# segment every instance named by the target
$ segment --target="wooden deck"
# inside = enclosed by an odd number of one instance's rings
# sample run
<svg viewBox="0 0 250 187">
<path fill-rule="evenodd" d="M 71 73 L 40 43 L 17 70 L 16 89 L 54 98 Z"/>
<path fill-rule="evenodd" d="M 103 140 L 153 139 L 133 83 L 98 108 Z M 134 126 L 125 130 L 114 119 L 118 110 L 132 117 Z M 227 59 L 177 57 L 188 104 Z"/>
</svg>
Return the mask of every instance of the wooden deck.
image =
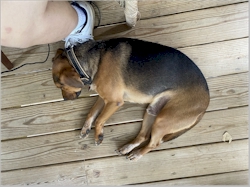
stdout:
<svg viewBox="0 0 250 187">
<path fill-rule="evenodd" d="M 139 130 L 146 105 L 140 105 L 127 103 L 109 119 L 104 128 L 105 137 L 102 146 L 94 146 L 93 129 L 87 140 L 83 140 L 79 138 L 80 129 L 90 108 L 96 100 L 96 94 L 88 92 L 86 87 L 79 99 L 72 101 L 62 101 L 61 92 L 54 85 L 51 74 L 52 58 L 57 48 L 63 47 L 63 42 L 50 44 L 50 51 L 48 60 L 44 63 L 25 66 L 15 71 L 2 74 L 1 79 L 1 145 L 1 179 L 3 185 L 26 184 L 54 184 L 58 185 L 73 184 L 95 185 L 156 184 L 170 185 L 179 184 L 191 185 L 198 184 L 235 184 L 248 184 L 248 58 L 248 0 L 170 0 L 160 1 L 139 1 L 139 8 L 141 15 L 141 19 L 133 29 L 129 30 L 124 25 L 124 15 L 117 2 L 96 2 L 100 9 L 102 16 L 101 26 L 94 32 L 96 40 L 122 36 L 137 38 L 159 43 L 177 48 L 189 56 L 199 67 L 205 75 L 210 89 L 211 101 L 203 120 L 189 131 L 175 140 L 162 144 L 154 151 L 150 152 L 137 162 L 130 162 L 123 156 L 117 156 L 115 150 L 134 138 Z M 42 45 L 24 49 L 1 47 L 16 68 L 24 63 L 45 61 L 48 51 L 48 45 Z M 221 141 L 224 132 L 228 132 L 234 139 L 231 143 Z M 1 72 L 7 70 L 2 66 Z"/>
</svg>

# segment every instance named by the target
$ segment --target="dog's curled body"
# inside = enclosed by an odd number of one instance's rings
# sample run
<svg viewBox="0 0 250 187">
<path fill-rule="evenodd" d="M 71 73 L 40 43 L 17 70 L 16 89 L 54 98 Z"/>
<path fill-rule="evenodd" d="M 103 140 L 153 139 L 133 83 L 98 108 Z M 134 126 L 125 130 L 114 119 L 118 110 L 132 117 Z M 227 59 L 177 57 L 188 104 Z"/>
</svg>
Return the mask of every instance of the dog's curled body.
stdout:
<svg viewBox="0 0 250 187">
<path fill-rule="evenodd" d="M 170 140 L 179 136 L 191 128 L 200 121 L 208 106 L 209 102 L 209 90 L 205 78 L 194 62 L 181 52 L 173 48 L 150 42 L 135 39 L 125 38 L 117 38 L 104 41 L 89 41 L 85 43 L 74 47 L 75 54 L 87 74 L 91 76 L 93 81 L 90 87 L 99 94 L 99 98 L 88 114 L 86 121 L 81 132 L 82 137 L 87 137 L 93 123 L 95 124 L 95 138 L 96 144 L 100 144 L 103 140 L 103 126 L 107 119 L 126 101 L 140 103 L 150 103 L 145 113 L 141 129 L 137 137 L 130 143 L 117 150 L 117 153 L 122 154 L 130 153 L 128 157 L 131 160 L 137 160 L 143 155 L 156 147 L 162 142 Z M 59 80 L 61 82 L 66 79 L 60 70 L 71 64 L 62 65 L 63 54 L 59 50 L 53 61 L 53 76 L 55 83 Z M 149 144 L 137 150 L 131 151 L 137 147 L 150 138 Z M 67 87 L 78 88 L 79 84 L 66 85 Z M 76 98 L 72 91 L 69 99 Z M 68 91 L 62 95 L 70 95 Z M 57 69 L 59 62 L 62 67 Z M 80 81 L 79 77 L 76 81 Z"/>
</svg>

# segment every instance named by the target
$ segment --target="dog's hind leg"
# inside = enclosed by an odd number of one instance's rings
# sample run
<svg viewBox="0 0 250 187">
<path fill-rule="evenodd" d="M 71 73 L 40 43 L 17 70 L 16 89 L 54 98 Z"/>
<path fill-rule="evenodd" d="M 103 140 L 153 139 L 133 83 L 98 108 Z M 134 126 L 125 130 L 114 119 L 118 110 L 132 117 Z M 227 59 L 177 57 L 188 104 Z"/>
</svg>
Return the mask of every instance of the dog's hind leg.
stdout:
<svg viewBox="0 0 250 187">
<path fill-rule="evenodd" d="M 120 148 L 121 149 L 116 150 L 117 154 L 122 155 L 124 155 L 128 153 L 134 149 L 134 148 L 139 146 L 142 143 L 148 140 L 150 136 L 151 128 L 151 127 L 154 122 L 155 118 L 156 117 L 150 114 L 146 111 L 144 115 L 144 119 L 143 120 L 141 129 L 139 133 L 135 139 L 129 143 Z"/>
<path fill-rule="evenodd" d="M 136 138 L 131 142 L 125 145 L 121 148 L 117 150 L 116 149 L 117 154 L 122 155 L 124 155 L 128 153 L 140 145 L 144 142 L 146 142 L 150 137 L 151 129 L 157 115 L 165 104 L 167 103 L 168 99 L 168 97 L 164 95 L 165 96 L 156 97 L 153 101 L 147 108 L 146 112 L 145 112 L 142 124 L 141 129 Z"/>
<path fill-rule="evenodd" d="M 150 142 L 145 146 L 139 149 L 132 151 L 127 157 L 127 159 L 136 161 L 136 160 L 140 159 L 143 155 L 147 153 L 158 146 L 159 146 L 162 141 L 163 136 L 164 138 L 165 132 L 162 130 L 160 130 L 159 126 L 162 126 L 162 124 L 157 122 L 153 124 L 151 135 Z"/>
<path fill-rule="evenodd" d="M 179 136 L 187 131 L 200 121 L 205 112 L 209 102 L 209 99 L 207 95 L 203 95 L 202 99 L 198 98 L 200 97 L 195 94 L 191 93 L 181 94 L 176 95 L 168 101 L 157 116 L 154 123 L 152 127 L 151 136 L 149 143 L 145 146 L 137 150 L 132 151 L 127 158 L 131 160 L 137 160 L 150 151 L 158 146 L 165 141 L 171 140 Z"/>
<path fill-rule="evenodd" d="M 142 156 L 159 146 L 162 142 L 169 141 L 176 138 L 192 128 L 193 127 L 199 122 L 202 117 L 204 113 L 201 113 L 201 114 L 195 117 L 189 118 L 191 119 L 185 118 L 184 118 L 178 122 L 169 116 L 170 117 L 159 119 L 161 120 L 156 120 L 152 128 L 151 136 L 150 141 L 146 146 L 140 149 L 132 151 L 127 157 L 129 159 L 135 161 L 139 160 Z M 182 126 L 182 128 L 178 129 L 178 123 L 180 124 L 181 122 Z M 190 119 L 195 120 L 192 124 L 187 122 L 190 121 Z M 188 124 L 185 126 L 182 124 Z M 185 121 L 187 119 L 186 123 Z"/>
</svg>

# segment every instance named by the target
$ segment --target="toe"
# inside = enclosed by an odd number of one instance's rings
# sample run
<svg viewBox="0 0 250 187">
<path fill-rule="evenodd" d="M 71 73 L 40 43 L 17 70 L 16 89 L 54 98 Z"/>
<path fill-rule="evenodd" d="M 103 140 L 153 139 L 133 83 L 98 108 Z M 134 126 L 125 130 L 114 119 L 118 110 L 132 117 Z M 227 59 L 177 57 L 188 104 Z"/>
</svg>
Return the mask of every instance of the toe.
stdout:
<svg viewBox="0 0 250 187">
<path fill-rule="evenodd" d="M 95 142 L 96 147 L 97 146 L 101 144 L 103 142 L 99 140 L 98 140 L 96 141 Z"/>
<path fill-rule="evenodd" d="M 120 156 L 122 156 L 123 155 L 121 151 L 118 149 L 114 151 Z"/>
<path fill-rule="evenodd" d="M 139 149 L 138 151 L 134 151 L 127 156 L 126 158 L 130 160 L 131 161 L 135 161 L 139 160 L 142 156 L 139 152 Z"/>
<path fill-rule="evenodd" d="M 90 129 L 86 129 L 88 130 L 82 130 L 80 134 L 80 138 L 84 138 L 83 139 L 87 137 L 90 131 Z"/>
<path fill-rule="evenodd" d="M 96 139 L 95 141 L 95 145 L 100 145 L 102 142 L 104 138 L 104 135 L 103 134 L 99 134 L 98 137 L 97 141 Z"/>
</svg>

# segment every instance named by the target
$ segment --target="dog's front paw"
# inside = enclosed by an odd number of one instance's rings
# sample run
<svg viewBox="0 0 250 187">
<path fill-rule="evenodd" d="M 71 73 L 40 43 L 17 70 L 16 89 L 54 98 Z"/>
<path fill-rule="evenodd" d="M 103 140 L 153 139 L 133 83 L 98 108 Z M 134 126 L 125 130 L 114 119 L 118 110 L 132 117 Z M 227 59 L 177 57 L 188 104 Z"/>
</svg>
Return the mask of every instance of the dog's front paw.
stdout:
<svg viewBox="0 0 250 187">
<path fill-rule="evenodd" d="M 83 139 L 87 138 L 90 132 L 90 129 L 89 128 L 85 128 L 83 127 L 80 133 L 80 138 L 84 138 Z"/>
<path fill-rule="evenodd" d="M 103 134 L 99 134 L 95 139 L 95 145 L 100 145 L 102 142 L 104 138 L 104 135 Z"/>
</svg>

